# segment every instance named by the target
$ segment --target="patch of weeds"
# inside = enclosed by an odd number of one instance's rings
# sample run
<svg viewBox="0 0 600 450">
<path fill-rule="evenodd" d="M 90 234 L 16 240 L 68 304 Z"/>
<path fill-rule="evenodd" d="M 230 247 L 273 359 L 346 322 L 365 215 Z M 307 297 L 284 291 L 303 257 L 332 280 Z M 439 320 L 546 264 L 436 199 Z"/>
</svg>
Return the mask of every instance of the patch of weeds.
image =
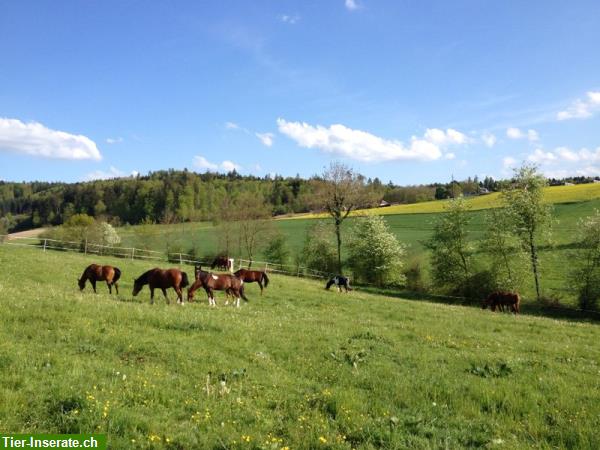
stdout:
<svg viewBox="0 0 600 450">
<path fill-rule="evenodd" d="M 56 432 L 61 433 L 75 433 L 79 432 L 78 419 L 79 419 L 80 411 L 83 409 L 84 403 L 82 399 L 76 396 L 70 396 L 65 398 L 51 399 L 47 400 L 47 412 L 49 418 L 56 428 Z"/>
<path fill-rule="evenodd" d="M 471 364 L 471 368 L 467 370 L 467 372 L 480 377 L 485 378 L 499 378 L 506 377 L 512 374 L 513 370 L 506 362 L 503 362 L 495 364 L 490 364 L 486 363 L 483 367 L 475 364 Z"/>
<path fill-rule="evenodd" d="M 78 353 L 88 354 L 92 355 L 97 353 L 97 349 L 94 345 L 85 343 L 83 343 L 78 346 Z"/>
</svg>

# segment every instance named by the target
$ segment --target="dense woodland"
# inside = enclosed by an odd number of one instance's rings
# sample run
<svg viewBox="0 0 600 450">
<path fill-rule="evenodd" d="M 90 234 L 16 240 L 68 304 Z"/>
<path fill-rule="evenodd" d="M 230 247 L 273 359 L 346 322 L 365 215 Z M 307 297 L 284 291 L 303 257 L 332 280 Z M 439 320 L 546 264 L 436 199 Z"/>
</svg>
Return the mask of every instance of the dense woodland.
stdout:
<svg viewBox="0 0 600 450">
<path fill-rule="evenodd" d="M 266 177 L 242 176 L 234 171 L 227 174 L 207 173 L 200 174 L 188 171 L 167 170 L 154 172 L 144 176 L 75 183 L 21 182 L 0 182 L 0 215 L 3 219 L 3 228 L 15 231 L 47 225 L 60 225 L 76 214 L 81 213 L 105 218 L 113 224 L 213 220 L 225 201 L 236 198 L 243 193 L 250 193 L 264 199 L 271 209 L 272 215 L 305 212 L 311 209 L 312 182 L 316 177 L 307 180 L 299 177 Z M 484 188 L 488 191 L 496 191 L 501 187 L 501 183 L 489 177 L 481 181 L 475 178 L 447 183 L 413 186 L 398 186 L 391 183 L 383 184 L 378 178 L 372 179 L 363 178 L 363 182 L 374 194 L 374 198 L 383 199 L 391 203 L 411 203 L 453 197 L 460 193 L 470 195 L 480 193 Z M 591 180 L 571 180 L 578 183 Z"/>
</svg>

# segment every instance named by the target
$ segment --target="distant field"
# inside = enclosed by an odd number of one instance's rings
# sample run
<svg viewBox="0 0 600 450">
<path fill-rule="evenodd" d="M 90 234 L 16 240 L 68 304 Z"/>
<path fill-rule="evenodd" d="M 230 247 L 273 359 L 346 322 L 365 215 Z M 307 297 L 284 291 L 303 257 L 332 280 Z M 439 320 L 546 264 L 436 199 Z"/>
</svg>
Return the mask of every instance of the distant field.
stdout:
<svg viewBox="0 0 600 450">
<path fill-rule="evenodd" d="M 567 186 L 554 186 L 545 188 L 544 194 L 546 202 L 551 203 L 574 203 L 592 200 L 600 198 L 600 183 L 592 183 Z M 443 212 L 449 200 L 437 200 L 433 201 L 410 204 L 394 205 L 389 207 L 368 209 L 357 212 L 357 214 L 368 213 L 374 213 L 382 215 L 412 214 L 423 213 L 436 213 Z M 468 198 L 467 202 L 472 210 L 479 210 L 499 207 L 501 204 L 500 193 L 495 192 L 490 194 L 477 196 Z M 300 219 L 324 217 L 322 214 L 298 214 L 288 219 Z"/>
<path fill-rule="evenodd" d="M 0 428 L 5 432 L 107 432 L 110 449 L 159 449 L 226 448 L 241 449 L 508 448 L 600 448 L 599 325 L 533 317 L 496 314 L 476 308 L 450 306 L 354 292 L 348 295 L 325 291 L 321 282 L 276 276 L 261 299 L 256 286 L 247 287 L 251 301 L 238 310 L 230 307 L 208 308 L 206 301 L 181 307 L 161 301 L 149 306 L 147 287 L 135 298 L 131 297 L 132 279 L 149 267 L 149 263 L 19 248 L 0 244 Z M 109 296 L 105 285 L 99 285 L 99 294 L 77 290 L 76 280 L 85 265 L 93 261 L 117 264 L 123 271 L 120 296 Z"/>
</svg>

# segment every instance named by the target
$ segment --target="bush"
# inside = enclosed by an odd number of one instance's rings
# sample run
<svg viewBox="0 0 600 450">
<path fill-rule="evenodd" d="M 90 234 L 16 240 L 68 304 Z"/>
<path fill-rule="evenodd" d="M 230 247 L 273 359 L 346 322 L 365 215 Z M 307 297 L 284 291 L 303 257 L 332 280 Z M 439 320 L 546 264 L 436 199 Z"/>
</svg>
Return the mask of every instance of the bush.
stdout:
<svg viewBox="0 0 600 450">
<path fill-rule="evenodd" d="M 318 221 L 307 229 L 303 249 L 301 253 L 300 258 L 297 262 L 299 266 L 305 266 L 310 269 L 332 274 L 336 273 L 337 267 L 337 251 L 335 245 L 335 237 L 328 226 L 324 222 Z"/>
<path fill-rule="evenodd" d="M 571 261 L 575 266 L 570 275 L 570 285 L 575 287 L 578 297 L 578 302 L 581 309 L 597 309 L 600 298 L 600 211 L 596 210 L 594 215 L 581 219 L 578 225 L 578 247 Z"/>
<path fill-rule="evenodd" d="M 406 288 L 411 291 L 421 293 L 427 292 L 428 288 L 424 277 L 423 268 L 423 262 L 421 257 L 413 257 L 408 263 L 403 273 L 406 279 Z"/>
<path fill-rule="evenodd" d="M 289 261 L 290 252 L 285 238 L 282 234 L 278 234 L 268 243 L 264 251 L 265 256 L 267 261 L 278 264 L 285 264 Z"/>
<path fill-rule="evenodd" d="M 405 251 L 404 247 L 389 230 L 385 221 L 381 216 L 367 216 L 356 221 L 348 247 L 349 257 L 347 263 L 352 270 L 355 279 L 380 286 L 401 284 L 405 282 L 405 276 L 402 271 L 403 265 L 402 261 Z"/>
</svg>

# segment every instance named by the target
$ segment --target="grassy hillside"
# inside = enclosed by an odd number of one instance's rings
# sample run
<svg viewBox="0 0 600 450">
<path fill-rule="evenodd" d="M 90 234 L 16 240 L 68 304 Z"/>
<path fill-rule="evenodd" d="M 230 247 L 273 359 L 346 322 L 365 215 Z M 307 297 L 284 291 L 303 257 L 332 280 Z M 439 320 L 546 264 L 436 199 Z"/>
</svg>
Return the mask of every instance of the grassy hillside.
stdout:
<svg viewBox="0 0 600 450">
<path fill-rule="evenodd" d="M 555 204 L 562 203 L 572 203 L 588 201 L 600 198 L 600 183 L 591 183 L 589 184 L 583 184 L 567 186 L 553 186 L 545 188 L 544 193 L 546 202 Z M 414 214 L 433 213 L 443 212 L 449 200 L 438 200 L 411 204 L 395 205 L 388 207 L 363 210 L 357 213 L 374 213 L 382 215 Z M 472 197 L 466 201 L 472 210 L 479 210 L 499 207 L 503 204 L 501 202 L 500 193 L 491 193 L 491 194 Z M 321 214 L 301 214 L 290 217 L 293 219 L 326 217 Z"/>
<path fill-rule="evenodd" d="M 261 299 L 255 286 L 247 287 L 251 302 L 240 309 L 220 307 L 211 310 L 205 303 L 182 306 L 149 303 L 146 289 L 135 299 L 130 296 L 133 277 L 152 265 L 140 261 L 116 260 L 123 273 L 120 296 L 109 297 L 105 286 L 100 286 L 98 295 L 76 289 L 76 279 L 91 260 L 79 254 L 54 253 L 0 245 L 0 429 L 13 432 L 107 432 L 110 448 L 262 448 L 266 449 L 329 448 L 599 448 L 600 413 L 598 325 L 495 313 L 478 309 L 403 300 L 357 292 L 346 295 L 325 291 L 319 282 L 275 276 Z M 227 378 L 224 387 L 217 381 L 222 374 Z"/>
</svg>

